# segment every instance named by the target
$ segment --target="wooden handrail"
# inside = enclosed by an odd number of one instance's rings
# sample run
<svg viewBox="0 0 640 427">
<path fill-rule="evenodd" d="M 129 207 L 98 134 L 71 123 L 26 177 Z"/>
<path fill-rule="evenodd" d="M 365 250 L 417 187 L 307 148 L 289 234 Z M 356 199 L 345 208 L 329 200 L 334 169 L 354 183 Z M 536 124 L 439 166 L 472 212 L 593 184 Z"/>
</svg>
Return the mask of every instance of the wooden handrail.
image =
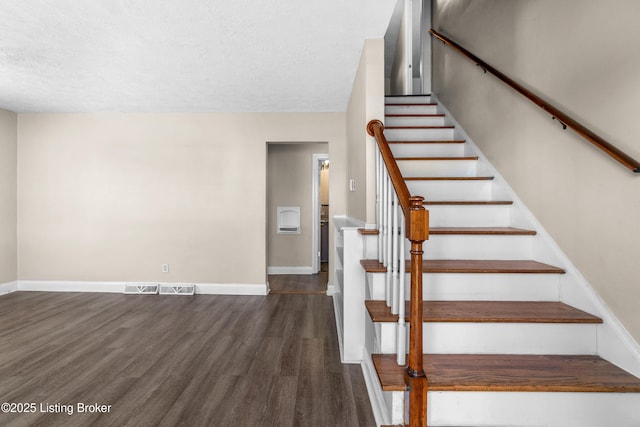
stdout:
<svg viewBox="0 0 640 427">
<path fill-rule="evenodd" d="M 411 196 L 397 164 L 384 135 L 384 124 L 379 120 L 371 120 L 367 125 L 367 133 L 375 138 L 383 160 L 390 176 L 391 181 L 397 195 L 401 207 L 406 218 L 409 218 L 410 200 Z"/>
<path fill-rule="evenodd" d="M 378 120 L 372 120 L 367 125 L 367 132 L 376 139 L 377 144 L 391 181 L 405 216 L 405 227 L 406 237 L 411 243 L 411 285 L 409 319 L 410 326 L 409 333 L 409 356 L 405 376 L 405 382 L 409 395 L 409 427 L 425 427 L 427 423 L 427 379 L 423 366 L 423 337 L 422 333 L 423 325 L 423 287 L 422 282 L 423 268 L 422 261 L 424 241 L 428 239 L 429 231 L 429 212 L 423 206 L 423 197 L 418 196 L 412 197 L 408 189 L 386 139 L 384 135 L 384 124 Z"/>
<path fill-rule="evenodd" d="M 640 173 L 640 162 L 636 160 L 563 112 L 549 103 L 522 86 L 495 68 L 450 39 L 431 28 L 430 32 L 434 37 L 463 55 L 480 67 L 484 72 L 489 72 L 542 109 L 546 111 L 566 129 L 568 127 L 589 142 L 604 152 L 634 173 Z"/>
</svg>

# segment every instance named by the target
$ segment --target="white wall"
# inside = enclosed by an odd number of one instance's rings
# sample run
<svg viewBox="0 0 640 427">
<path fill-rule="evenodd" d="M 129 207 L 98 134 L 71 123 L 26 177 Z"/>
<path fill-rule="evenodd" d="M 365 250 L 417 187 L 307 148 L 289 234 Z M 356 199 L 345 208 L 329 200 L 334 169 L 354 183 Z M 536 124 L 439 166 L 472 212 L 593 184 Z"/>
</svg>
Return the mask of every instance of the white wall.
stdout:
<svg viewBox="0 0 640 427">
<path fill-rule="evenodd" d="M 266 189 L 267 141 L 327 141 L 333 167 L 346 169 L 344 150 L 345 113 L 183 114 L 133 114 L 99 113 L 94 114 L 19 114 L 18 119 L 18 261 L 18 277 L 22 280 L 152 281 L 247 284 L 264 284 L 266 269 Z M 331 202 L 337 212 L 346 212 L 344 184 L 338 182 L 340 173 L 331 176 Z M 170 263 L 170 273 L 161 273 L 161 263 Z"/>
<path fill-rule="evenodd" d="M 406 37 L 407 27 L 411 28 L 411 23 L 407 19 L 407 13 L 405 13 L 405 8 L 406 4 L 405 0 L 399 0 L 399 2 L 402 6 L 403 13 L 400 22 L 400 27 L 395 50 L 390 79 L 390 90 L 389 94 L 398 95 L 407 94 L 406 86 L 407 74 L 407 69 L 410 59 L 407 54 L 407 42 Z"/>
<path fill-rule="evenodd" d="M 348 160 L 347 177 L 355 179 L 356 185 L 356 191 L 347 193 L 347 216 L 371 224 L 375 223 L 375 140 L 366 133 L 366 124 L 373 119 L 384 121 L 384 43 L 383 39 L 372 39 L 366 41 L 363 49 L 348 106 L 347 115 L 347 156 Z M 333 157 L 331 163 L 333 180 Z"/>
<path fill-rule="evenodd" d="M 569 131 L 565 131 L 545 113 L 441 43 L 433 42 L 433 90 L 526 203 L 636 339 L 640 341 L 640 261 L 639 250 L 640 176 L 635 176 Z M 634 157 L 640 160 L 640 121 L 637 117 L 640 107 L 640 56 L 636 53 L 640 40 L 640 26 L 636 23 L 640 12 L 640 2 L 633 0 L 606 2 L 591 0 L 433 0 L 433 27 L 577 119 Z"/>
<path fill-rule="evenodd" d="M 17 117 L 15 113 L 0 109 L 0 284 L 16 281 L 17 277 L 17 233 L 16 229 L 17 223 L 17 135 Z"/>
<path fill-rule="evenodd" d="M 314 252 L 312 247 L 313 227 L 320 225 L 312 223 L 312 180 L 313 166 L 312 158 L 313 154 L 328 153 L 328 145 L 324 143 L 288 143 L 286 144 L 269 144 L 268 151 L 268 189 L 267 194 L 268 214 L 268 247 L 267 251 L 269 267 L 312 267 L 312 257 Z M 301 226 L 300 234 L 277 234 L 277 217 L 276 212 L 278 206 L 297 206 L 301 208 L 300 212 Z"/>
</svg>

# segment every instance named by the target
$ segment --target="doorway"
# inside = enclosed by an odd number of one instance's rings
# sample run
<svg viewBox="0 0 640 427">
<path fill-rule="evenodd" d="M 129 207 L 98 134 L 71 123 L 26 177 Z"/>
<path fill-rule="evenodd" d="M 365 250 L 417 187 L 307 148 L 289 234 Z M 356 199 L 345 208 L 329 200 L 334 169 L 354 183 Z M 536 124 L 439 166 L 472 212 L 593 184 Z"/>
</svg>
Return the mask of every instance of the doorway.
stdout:
<svg viewBox="0 0 640 427">
<path fill-rule="evenodd" d="M 267 144 L 267 277 L 271 293 L 326 293 L 328 276 L 327 267 L 329 255 L 328 244 L 329 222 L 329 159 L 327 143 L 313 143 L 276 142 Z M 282 212 L 294 212 L 285 217 Z"/>
</svg>

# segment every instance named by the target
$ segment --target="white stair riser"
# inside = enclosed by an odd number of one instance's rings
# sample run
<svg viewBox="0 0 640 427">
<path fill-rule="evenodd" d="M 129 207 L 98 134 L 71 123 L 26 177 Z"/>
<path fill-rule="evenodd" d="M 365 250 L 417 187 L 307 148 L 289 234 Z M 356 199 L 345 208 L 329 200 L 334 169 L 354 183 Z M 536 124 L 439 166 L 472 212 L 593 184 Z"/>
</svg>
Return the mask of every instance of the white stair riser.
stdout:
<svg viewBox="0 0 640 427">
<path fill-rule="evenodd" d="M 397 157 L 462 157 L 465 153 L 465 144 L 461 143 L 444 143 L 440 144 L 436 143 L 432 143 L 428 144 L 391 144 L 390 147 L 393 154 Z"/>
<path fill-rule="evenodd" d="M 423 278 L 423 300 L 477 300 L 494 301 L 498 300 L 507 301 L 558 301 L 561 275 L 555 274 L 498 274 L 476 273 L 471 274 L 457 273 L 424 273 Z M 385 273 L 367 273 L 368 293 L 367 298 L 375 300 L 385 300 Z M 410 281 L 410 276 L 407 272 L 405 276 L 405 299 L 409 301 Z"/>
<path fill-rule="evenodd" d="M 477 160 L 399 160 L 397 162 L 403 177 L 422 177 L 426 176 L 435 177 L 451 177 L 462 176 L 471 177 L 477 175 Z"/>
<path fill-rule="evenodd" d="M 532 247 L 535 236 L 477 235 L 432 235 L 423 243 L 424 259 L 530 259 L 532 255 Z M 405 250 L 407 260 L 410 255 L 410 242 L 406 241 Z"/>
<path fill-rule="evenodd" d="M 462 181 L 442 180 L 428 181 L 407 181 L 407 186 L 411 195 L 416 196 L 423 196 L 425 200 L 440 201 L 481 201 L 492 200 L 492 189 L 493 184 L 492 180 Z"/>
<path fill-rule="evenodd" d="M 525 323 L 423 322 L 423 349 L 425 353 L 442 354 L 535 354 L 595 354 L 597 342 L 597 324 L 549 324 Z M 393 354 L 397 352 L 397 323 L 374 323 L 380 352 L 386 354 Z"/>
<path fill-rule="evenodd" d="M 446 235 L 430 234 L 429 239 L 423 243 L 423 259 L 529 259 L 534 258 L 534 250 L 535 236 L 521 235 L 512 236 L 506 235 Z M 405 259 L 410 259 L 411 242 L 404 240 Z"/>
<path fill-rule="evenodd" d="M 444 116 L 406 116 L 404 117 L 385 117 L 385 127 L 396 126 L 445 126 L 445 120 Z"/>
<path fill-rule="evenodd" d="M 399 105 L 395 106 L 391 106 L 387 105 L 385 108 L 385 114 L 438 114 L 437 105 L 424 105 L 402 106 Z"/>
<path fill-rule="evenodd" d="M 385 129 L 384 133 L 387 140 L 390 141 L 419 141 L 424 140 L 428 141 L 433 140 L 453 140 L 454 138 L 455 132 L 453 128 L 435 128 L 433 129 Z"/>
<path fill-rule="evenodd" d="M 472 227 L 496 227 L 503 226 L 505 227 L 510 225 L 510 216 L 512 205 L 424 205 L 429 212 L 430 227 L 453 227 L 457 226 Z"/>
<path fill-rule="evenodd" d="M 640 426 L 640 393 L 596 393 L 530 392 L 439 392 L 428 392 L 428 425 L 433 427 L 442 426 L 479 426 L 483 425 L 516 427 L 533 426 L 558 427 L 635 427 Z M 402 413 L 396 410 L 391 417 L 402 419 Z M 402 396 L 402 392 L 395 392 Z"/>
<path fill-rule="evenodd" d="M 363 259 L 378 259 L 378 235 L 364 235 L 363 238 L 364 243 L 363 244 Z"/>
<path fill-rule="evenodd" d="M 427 95 L 420 96 L 401 96 L 385 97 L 385 104 L 418 104 L 431 103 L 431 96 Z"/>
</svg>

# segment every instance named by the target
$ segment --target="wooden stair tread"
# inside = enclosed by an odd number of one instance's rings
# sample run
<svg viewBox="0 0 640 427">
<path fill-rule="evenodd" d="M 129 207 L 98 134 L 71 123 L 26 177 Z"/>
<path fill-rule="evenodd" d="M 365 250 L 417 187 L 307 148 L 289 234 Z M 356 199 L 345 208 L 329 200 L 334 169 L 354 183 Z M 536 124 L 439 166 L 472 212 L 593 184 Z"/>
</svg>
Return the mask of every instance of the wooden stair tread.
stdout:
<svg viewBox="0 0 640 427">
<path fill-rule="evenodd" d="M 414 129 L 454 129 L 454 126 L 450 125 L 425 125 L 427 126 L 420 125 L 412 126 L 408 125 L 406 126 L 389 126 L 385 127 L 385 130 L 393 130 Z"/>
<path fill-rule="evenodd" d="M 361 265 L 365 270 L 368 273 L 375 273 L 386 272 L 387 270 L 385 266 L 376 259 L 364 259 L 360 261 Z"/>
<path fill-rule="evenodd" d="M 510 227 L 431 227 L 428 232 L 432 235 L 535 235 L 537 231 Z"/>
<path fill-rule="evenodd" d="M 377 229 L 371 229 L 359 228 L 358 230 L 359 234 L 364 235 L 377 235 L 379 234 L 379 230 Z"/>
<path fill-rule="evenodd" d="M 427 273 L 522 273 L 545 274 L 565 274 L 563 269 L 546 264 L 531 260 L 423 260 L 423 270 Z M 386 268 L 377 260 L 361 260 L 361 264 L 367 272 L 386 272 Z M 410 272 L 410 261 L 406 260 L 406 271 Z"/>
<path fill-rule="evenodd" d="M 441 113 L 434 113 L 430 114 L 386 114 L 385 117 L 389 117 L 393 118 L 400 117 L 425 117 L 429 118 L 434 117 L 445 117 L 445 114 Z"/>
<path fill-rule="evenodd" d="M 431 227 L 429 230 L 430 235 L 519 235 L 517 236 L 526 235 L 537 235 L 535 230 L 522 229 L 510 227 Z M 360 228 L 358 230 L 361 235 L 378 235 L 380 230 L 374 229 L 368 229 Z"/>
<path fill-rule="evenodd" d="M 501 391 L 534 392 L 640 392 L 640 379 L 597 356 L 588 355 L 490 355 L 456 354 L 425 354 L 423 366 L 428 379 L 428 390 L 433 391 Z M 384 391 L 404 391 L 404 367 L 396 365 L 396 355 L 385 355 L 373 354 L 372 359 Z"/>
<path fill-rule="evenodd" d="M 385 103 L 385 106 L 423 106 L 421 107 L 428 106 L 435 106 L 438 104 L 436 103 Z"/>
<path fill-rule="evenodd" d="M 566 323 L 597 324 L 602 323 L 602 319 L 560 302 L 520 301 L 423 301 L 423 322 L 457 322 L 490 323 Z M 387 306 L 385 301 L 369 300 L 364 302 L 373 322 L 398 322 L 398 315 L 391 314 L 391 309 Z M 409 313 L 409 304 L 407 300 L 405 313 Z"/>
<path fill-rule="evenodd" d="M 512 205 L 513 201 L 502 200 L 494 201 L 489 200 L 487 201 L 441 201 L 425 200 L 422 205 L 471 205 L 475 206 L 488 205 Z"/>
<path fill-rule="evenodd" d="M 492 180 L 495 178 L 492 176 L 452 176 L 454 177 L 446 176 L 441 177 L 402 177 L 406 181 L 477 181 L 488 180 Z"/>
<path fill-rule="evenodd" d="M 530 260 L 425 260 L 423 263 L 423 269 L 428 272 L 492 273 L 544 273 L 563 274 L 564 270 L 550 265 Z"/>
<path fill-rule="evenodd" d="M 462 144 L 466 143 L 466 140 L 414 140 L 412 141 L 387 141 L 389 145 L 390 144 Z"/>
<path fill-rule="evenodd" d="M 478 156 L 467 156 L 463 157 L 395 157 L 395 161 L 440 161 L 444 160 L 449 161 L 449 160 L 453 161 L 478 160 Z"/>
</svg>

